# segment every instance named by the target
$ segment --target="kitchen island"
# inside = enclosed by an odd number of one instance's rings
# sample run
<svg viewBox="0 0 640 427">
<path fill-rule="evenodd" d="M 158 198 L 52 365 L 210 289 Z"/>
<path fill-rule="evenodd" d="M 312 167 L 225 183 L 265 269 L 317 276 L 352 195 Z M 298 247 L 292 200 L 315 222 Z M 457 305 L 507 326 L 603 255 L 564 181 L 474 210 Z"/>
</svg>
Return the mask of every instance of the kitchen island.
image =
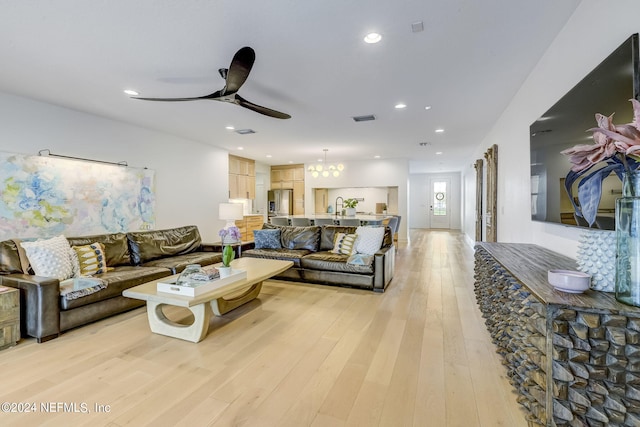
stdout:
<svg viewBox="0 0 640 427">
<path fill-rule="evenodd" d="M 338 225 L 340 219 L 355 219 L 359 220 L 361 225 L 382 225 L 385 218 L 388 218 L 393 215 L 381 214 L 357 214 L 354 216 L 347 216 L 332 214 L 316 214 L 312 215 L 280 215 L 269 218 L 287 218 L 291 224 L 291 218 L 308 218 L 313 226 L 315 223 L 315 219 L 329 219 L 333 220 L 334 224 Z"/>
</svg>

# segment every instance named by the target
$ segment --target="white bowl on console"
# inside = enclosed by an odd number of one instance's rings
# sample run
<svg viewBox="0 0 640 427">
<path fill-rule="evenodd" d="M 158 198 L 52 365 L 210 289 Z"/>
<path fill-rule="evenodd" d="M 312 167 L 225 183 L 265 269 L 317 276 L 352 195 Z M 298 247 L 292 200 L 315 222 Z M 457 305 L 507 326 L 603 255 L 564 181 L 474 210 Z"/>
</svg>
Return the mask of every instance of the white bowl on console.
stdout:
<svg viewBox="0 0 640 427">
<path fill-rule="evenodd" d="M 548 270 L 548 282 L 558 290 L 570 293 L 581 293 L 589 289 L 591 280 L 591 275 L 580 271 L 564 270 Z"/>
</svg>

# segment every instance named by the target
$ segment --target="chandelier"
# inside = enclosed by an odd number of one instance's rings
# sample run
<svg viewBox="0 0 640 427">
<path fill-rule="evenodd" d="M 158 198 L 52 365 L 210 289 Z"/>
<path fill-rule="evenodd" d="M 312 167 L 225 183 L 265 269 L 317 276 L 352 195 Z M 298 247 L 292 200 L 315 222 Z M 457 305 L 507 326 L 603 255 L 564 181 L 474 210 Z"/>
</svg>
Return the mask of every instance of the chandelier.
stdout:
<svg viewBox="0 0 640 427">
<path fill-rule="evenodd" d="M 323 149 L 324 153 L 324 161 L 319 160 L 319 163 L 315 165 L 310 165 L 307 170 L 311 173 L 312 177 L 317 178 L 320 176 L 325 177 L 333 176 L 334 177 L 339 177 L 341 172 L 344 170 L 344 165 L 340 163 L 336 165 L 332 164 L 327 164 L 327 155 L 328 149 Z"/>
</svg>

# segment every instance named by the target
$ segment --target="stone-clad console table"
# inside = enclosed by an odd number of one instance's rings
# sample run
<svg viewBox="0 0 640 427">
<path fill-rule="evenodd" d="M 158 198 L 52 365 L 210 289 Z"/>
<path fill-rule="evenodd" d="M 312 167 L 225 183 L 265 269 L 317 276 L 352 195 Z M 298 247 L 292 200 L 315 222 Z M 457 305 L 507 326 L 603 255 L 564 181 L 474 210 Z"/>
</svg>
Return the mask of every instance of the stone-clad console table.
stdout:
<svg viewBox="0 0 640 427">
<path fill-rule="evenodd" d="M 477 300 L 489 331 L 503 358 L 511 381 L 519 395 L 518 400 L 527 410 L 530 425 L 563 426 L 640 426 L 640 309 L 618 303 L 612 294 L 588 290 L 583 294 L 571 294 L 558 291 L 547 283 L 547 270 L 552 269 L 565 269 L 576 270 L 577 266 L 574 260 L 541 247 L 529 244 L 480 243 L 476 246 L 475 261 L 475 289 Z"/>
</svg>

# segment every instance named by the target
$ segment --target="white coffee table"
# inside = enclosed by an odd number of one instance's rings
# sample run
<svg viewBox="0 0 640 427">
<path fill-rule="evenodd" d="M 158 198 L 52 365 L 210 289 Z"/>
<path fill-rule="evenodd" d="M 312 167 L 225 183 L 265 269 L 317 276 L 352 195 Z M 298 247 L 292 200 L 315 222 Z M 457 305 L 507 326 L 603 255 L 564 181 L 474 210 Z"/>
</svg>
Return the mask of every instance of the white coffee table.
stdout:
<svg viewBox="0 0 640 427">
<path fill-rule="evenodd" d="M 238 258 L 231 263 L 232 268 L 246 270 L 247 274 L 246 279 L 231 283 L 209 292 L 193 297 L 177 295 L 157 291 L 157 282 L 167 281 L 179 275 L 156 280 L 125 290 L 123 296 L 146 301 L 148 321 L 152 332 L 193 342 L 199 342 L 207 335 L 211 314 L 220 316 L 256 298 L 261 290 L 262 282 L 288 269 L 294 264 L 290 261 L 286 261 L 255 258 Z M 193 313 L 195 320 L 191 325 L 184 325 L 172 321 L 165 316 L 162 310 L 163 304 L 188 308 Z"/>
</svg>

